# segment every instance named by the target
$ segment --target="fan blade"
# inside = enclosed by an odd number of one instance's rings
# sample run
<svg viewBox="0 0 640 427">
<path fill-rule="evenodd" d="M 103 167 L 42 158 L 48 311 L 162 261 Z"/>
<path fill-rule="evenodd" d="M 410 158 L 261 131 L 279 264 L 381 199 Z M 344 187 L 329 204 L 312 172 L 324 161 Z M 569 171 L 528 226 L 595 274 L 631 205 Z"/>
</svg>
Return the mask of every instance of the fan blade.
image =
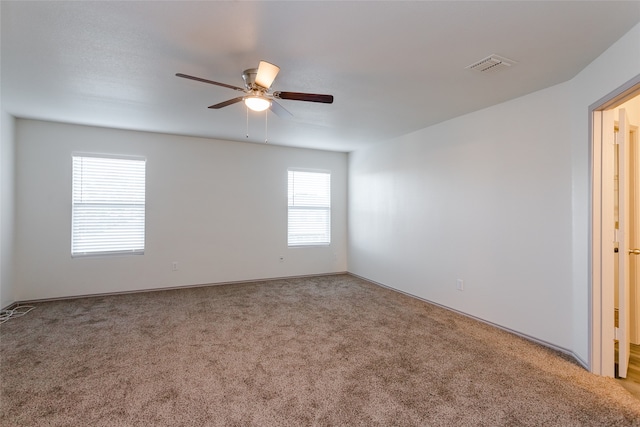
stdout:
<svg viewBox="0 0 640 427">
<path fill-rule="evenodd" d="M 333 95 L 316 94 L 293 92 L 274 92 L 273 96 L 279 99 L 292 100 L 314 102 L 322 103 L 326 103 L 330 104 L 333 103 Z"/>
<path fill-rule="evenodd" d="M 211 84 L 228 88 L 239 91 L 245 92 L 245 89 L 235 86 L 213 81 L 202 78 L 192 76 L 180 73 L 177 73 L 176 76 L 184 78 L 202 82 Z"/>
<path fill-rule="evenodd" d="M 260 61 L 255 81 L 256 84 L 268 90 L 279 72 L 280 68 L 275 65 L 265 61 Z"/>
<path fill-rule="evenodd" d="M 243 100 L 245 98 L 243 97 L 239 97 L 232 99 L 210 106 L 207 108 L 214 109 L 218 109 L 237 103 Z"/>
<path fill-rule="evenodd" d="M 292 118 L 293 116 L 292 114 L 278 103 L 276 101 L 272 100 L 270 110 L 275 113 L 278 117 L 285 119 Z"/>
</svg>

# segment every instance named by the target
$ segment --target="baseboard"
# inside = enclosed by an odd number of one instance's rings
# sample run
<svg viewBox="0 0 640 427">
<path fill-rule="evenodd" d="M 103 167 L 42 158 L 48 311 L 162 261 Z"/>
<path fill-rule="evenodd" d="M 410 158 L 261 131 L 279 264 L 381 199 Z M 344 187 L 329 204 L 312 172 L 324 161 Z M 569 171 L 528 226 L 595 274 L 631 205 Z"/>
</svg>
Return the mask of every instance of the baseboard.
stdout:
<svg viewBox="0 0 640 427">
<path fill-rule="evenodd" d="M 571 350 L 561 347 L 546 341 L 517 331 L 472 315 L 432 301 L 389 286 L 350 272 L 347 273 L 347 274 L 381 287 L 407 296 L 421 301 L 467 317 L 504 331 L 551 349 L 566 355 L 572 358 L 581 366 L 586 370 L 589 371 L 588 363 L 583 360 Z"/>
<path fill-rule="evenodd" d="M 74 299 L 99 297 L 130 294 L 184 289 L 227 285 L 251 283 L 258 283 L 281 280 L 328 276 L 349 274 L 344 270 L 343 272 L 338 272 L 315 274 L 277 277 L 236 281 L 218 282 L 210 283 L 154 288 L 135 290 L 100 293 L 95 293 L 57 297 L 16 301 L 7 307 L 10 307 L 21 304 L 31 304 L 54 301 L 70 300 Z"/>
<path fill-rule="evenodd" d="M 31 304 L 44 302 L 108 296 L 141 293 L 183 289 L 213 286 L 229 285 L 251 283 L 259 283 L 280 280 L 295 279 L 339 275 L 349 275 L 390 290 L 445 309 L 486 324 L 523 338 L 572 357 L 575 361 L 585 369 L 589 370 L 588 364 L 572 351 L 537 338 L 500 325 L 455 309 L 397 289 L 347 271 L 339 272 L 305 275 L 275 277 L 259 279 L 221 282 L 167 287 L 104 293 L 98 293 L 59 297 L 27 300 L 15 302 L 2 309 L 7 309 L 22 304 Z"/>
</svg>

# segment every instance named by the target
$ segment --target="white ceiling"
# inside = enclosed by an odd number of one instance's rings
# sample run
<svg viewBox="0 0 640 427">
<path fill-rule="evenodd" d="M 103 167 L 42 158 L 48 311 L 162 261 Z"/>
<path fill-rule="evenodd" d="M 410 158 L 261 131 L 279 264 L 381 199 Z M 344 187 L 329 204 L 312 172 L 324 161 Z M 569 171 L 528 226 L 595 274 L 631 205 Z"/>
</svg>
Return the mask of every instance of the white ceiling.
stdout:
<svg viewBox="0 0 640 427">
<path fill-rule="evenodd" d="M 242 71 L 266 60 L 282 67 L 272 90 L 333 94 L 336 100 L 331 105 L 281 100 L 281 104 L 295 116 L 287 121 L 268 113 L 268 139 L 274 144 L 342 151 L 350 151 L 559 83 L 570 79 L 640 21 L 640 2 L 591 1 L 543 2 L 482 1 L 294 2 L 124 2 L 104 1 L 82 2 L 15 2 L 1 1 L 1 102 L 4 110 L 18 117 L 245 141 L 247 115 L 242 103 L 213 111 L 207 106 L 238 96 L 234 90 L 174 77 L 179 72 L 242 87 Z M 493 53 L 518 61 L 516 66 L 494 73 L 478 73 L 464 68 Z M 249 142 L 265 141 L 265 113 L 249 114 Z"/>
</svg>

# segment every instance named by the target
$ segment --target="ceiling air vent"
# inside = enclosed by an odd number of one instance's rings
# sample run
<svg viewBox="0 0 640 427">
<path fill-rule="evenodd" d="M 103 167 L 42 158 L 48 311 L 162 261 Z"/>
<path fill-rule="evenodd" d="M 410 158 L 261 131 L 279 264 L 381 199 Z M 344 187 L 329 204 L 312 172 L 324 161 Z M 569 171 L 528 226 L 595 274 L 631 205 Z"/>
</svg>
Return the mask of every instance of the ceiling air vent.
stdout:
<svg viewBox="0 0 640 427">
<path fill-rule="evenodd" d="M 480 72 L 492 72 L 504 69 L 516 64 L 516 61 L 493 54 L 488 57 L 466 67 L 466 69 L 474 70 Z"/>
</svg>

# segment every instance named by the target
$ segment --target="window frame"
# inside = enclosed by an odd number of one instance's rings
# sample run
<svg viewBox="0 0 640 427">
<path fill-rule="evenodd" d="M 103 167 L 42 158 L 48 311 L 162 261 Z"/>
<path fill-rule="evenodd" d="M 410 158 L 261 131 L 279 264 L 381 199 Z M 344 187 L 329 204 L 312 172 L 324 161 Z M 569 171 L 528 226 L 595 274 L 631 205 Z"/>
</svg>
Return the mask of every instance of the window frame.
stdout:
<svg viewBox="0 0 640 427">
<path fill-rule="evenodd" d="M 300 168 L 296 167 L 291 167 L 287 169 L 287 248 L 326 247 L 331 245 L 332 237 L 332 174 L 331 170 L 323 169 Z M 289 203 L 290 196 L 289 191 L 289 172 L 297 173 L 296 172 L 325 174 L 328 175 L 329 182 L 328 185 L 328 206 L 324 207 L 314 206 L 295 206 L 295 208 L 301 209 L 318 210 L 327 212 L 327 242 L 305 242 L 297 244 L 291 244 L 290 239 L 290 211 L 292 207 Z"/>
<path fill-rule="evenodd" d="M 144 255 L 146 247 L 146 230 L 147 220 L 146 216 L 147 212 L 146 206 L 147 182 L 147 158 L 143 156 L 112 154 L 81 152 L 71 152 L 71 218 L 70 249 L 72 258 L 102 257 L 107 256 L 140 255 Z M 130 203 L 131 206 L 142 205 L 143 214 L 142 215 L 142 248 L 137 248 L 110 250 L 88 251 L 80 251 L 74 252 L 75 246 L 74 244 L 75 240 L 76 210 L 75 208 L 78 203 L 75 199 L 74 188 L 75 190 L 75 169 L 74 158 L 85 158 L 140 161 L 143 162 L 144 173 L 143 174 L 143 203 Z M 109 203 L 103 203 L 105 206 Z M 111 203 L 115 205 L 118 203 Z"/>
</svg>

